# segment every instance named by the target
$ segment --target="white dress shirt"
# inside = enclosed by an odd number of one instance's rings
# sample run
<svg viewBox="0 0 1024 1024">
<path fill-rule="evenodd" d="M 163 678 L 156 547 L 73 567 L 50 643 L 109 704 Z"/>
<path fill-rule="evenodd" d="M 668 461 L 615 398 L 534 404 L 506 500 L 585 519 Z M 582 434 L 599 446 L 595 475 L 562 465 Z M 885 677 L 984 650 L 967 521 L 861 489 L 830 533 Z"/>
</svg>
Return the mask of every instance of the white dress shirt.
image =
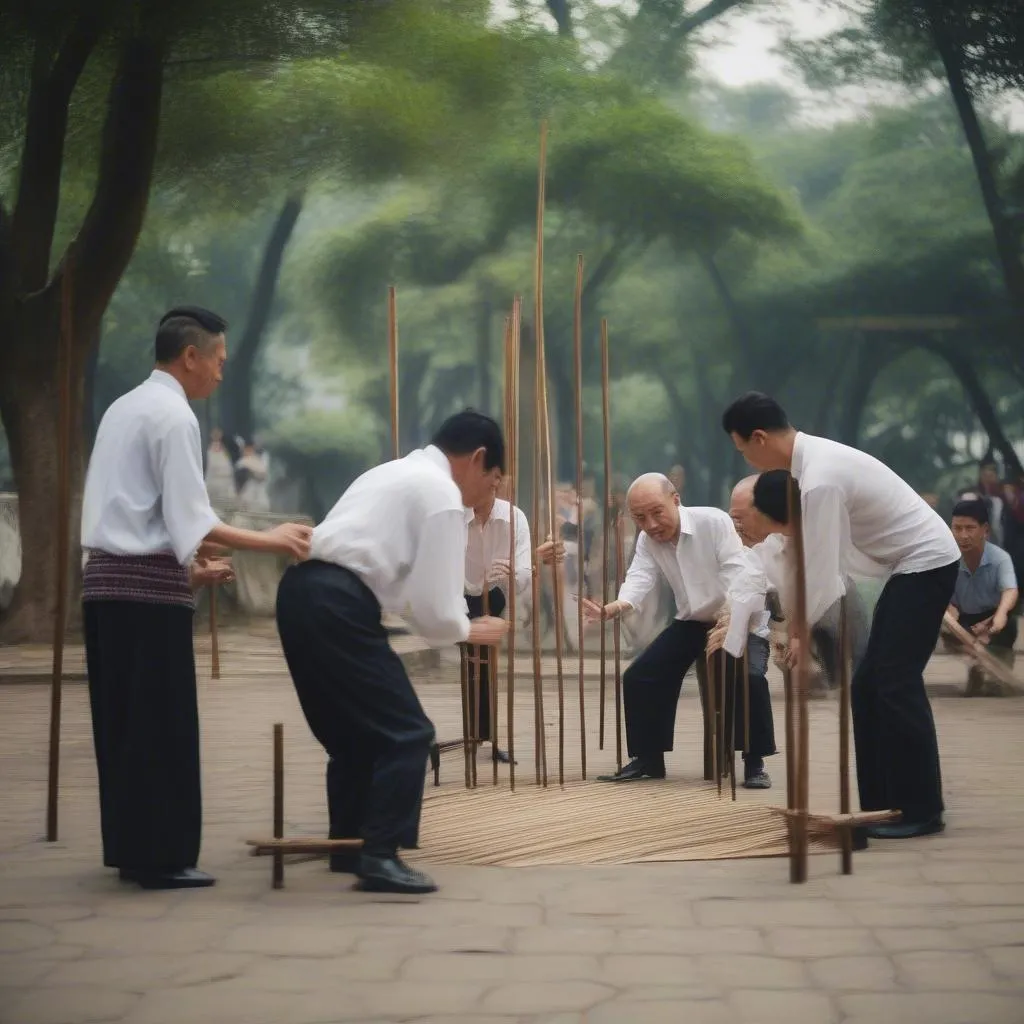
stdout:
<svg viewBox="0 0 1024 1024">
<path fill-rule="evenodd" d="M 467 640 L 470 626 L 463 590 L 468 515 L 452 475 L 447 457 L 437 447 L 429 446 L 398 460 L 387 462 L 364 473 L 345 492 L 321 524 L 314 529 L 310 557 L 342 566 L 356 574 L 372 591 L 384 611 L 407 618 L 430 644 L 440 646 Z"/>
<path fill-rule="evenodd" d="M 210 503 L 203 475 L 199 424 L 177 379 L 156 369 L 145 382 L 115 401 L 101 419 L 88 468 L 83 496 L 81 541 L 83 548 L 118 555 L 173 553 L 181 565 L 190 564 L 201 541 L 220 522 Z"/>
<path fill-rule="evenodd" d="M 846 591 L 842 577 L 883 577 L 934 570 L 958 561 L 960 553 L 947 524 L 909 485 L 884 464 L 862 451 L 816 436 L 798 433 L 795 440 L 791 469 L 801 488 L 807 584 L 807 621 L 813 626 Z"/>
<path fill-rule="evenodd" d="M 735 657 L 742 655 L 750 630 L 761 632 L 764 627 L 767 581 L 760 564 L 743 546 L 727 513 L 716 508 L 680 507 L 680 535 L 675 543 L 655 542 L 645 532 L 638 535 L 634 555 L 617 598 L 636 610 L 654 588 L 660 573 L 665 577 L 674 594 L 678 619 L 712 623 L 726 603 L 730 605 L 730 628 L 724 649 Z"/>
<path fill-rule="evenodd" d="M 484 585 L 498 585 L 508 598 L 508 578 L 502 574 L 492 582 L 488 578 L 492 567 L 497 559 L 509 560 L 511 543 L 511 517 L 515 515 L 515 551 L 514 564 L 517 595 L 530 586 L 532 571 L 532 552 L 529 525 L 525 514 L 506 500 L 497 498 L 487 520 L 482 524 L 474 514 L 469 523 L 465 562 L 465 593 L 478 596 L 483 592 Z"/>
</svg>

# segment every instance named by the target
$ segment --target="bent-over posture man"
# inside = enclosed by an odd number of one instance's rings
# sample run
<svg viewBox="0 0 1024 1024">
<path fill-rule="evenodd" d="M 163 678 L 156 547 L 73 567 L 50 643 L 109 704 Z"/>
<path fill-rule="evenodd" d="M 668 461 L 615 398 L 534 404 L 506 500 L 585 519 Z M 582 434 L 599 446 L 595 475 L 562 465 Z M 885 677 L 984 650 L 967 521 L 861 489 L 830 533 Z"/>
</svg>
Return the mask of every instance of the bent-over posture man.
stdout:
<svg viewBox="0 0 1024 1024">
<path fill-rule="evenodd" d="M 210 504 L 203 477 L 199 424 L 188 401 L 210 397 L 221 380 L 226 355 L 224 319 L 198 307 L 178 307 L 161 319 L 155 342 L 156 368 L 145 382 L 112 403 L 100 422 L 86 477 L 82 513 L 82 545 L 87 557 L 83 581 L 85 647 L 99 788 L 104 865 L 120 869 L 121 878 L 152 890 L 211 886 L 215 879 L 197 869 L 202 823 L 198 714 L 193 639 L 194 598 L 191 583 L 217 582 L 230 576 L 226 566 L 212 572 L 206 556 L 217 546 L 306 557 L 311 528 L 289 523 L 261 533 L 222 525 Z"/>
<path fill-rule="evenodd" d="M 748 463 L 759 471 L 788 470 L 800 485 L 806 556 L 808 625 L 815 625 L 844 593 L 846 575 L 889 577 L 875 608 L 866 652 L 854 675 L 851 694 L 860 803 L 863 810 L 899 809 L 903 817 L 900 823 L 871 826 L 867 834 L 876 838 L 905 838 L 939 832 L 944 826 L 938 743 L 922 675 L 935 646 L 956 579 L 959 552 L 945 523 L 912 488 L 881 462 L 856 449 L 794 430 L 777 401 L 755 391 L 738 398 L 724 413 L 722 425 Z"/>
<path fill-rule="evenodd" d="M 1013 612 L 1019 597 L 1018 583 L 1010 554 L 989 540 L 989 512 L 983 500 L 960 501 L 953 509 L 951 523 L 952 533 L 962 554 L 954 592 L 949 610 L 961 625 L 989 647 L 991 653 L 1013 669 L 1018 628 Z M 989 683 L 981 666 L 972 665 L 969 675 L 967 693 L 971 696 L 985 692 Z M 996 683 L 997 692 L 1002 693 L 1001 685 Z"/>
<path fill-rule="evenodd" d="M 634 556 L 616 600 L 603 606 L 587 599 L 584 606 L 588 619 L 608 619 L 640 606 L 663 575 L 673 590 L 677 608 L 676 619 L 632 662 L 622 677 L 628 752 L 632 760 L 614 775 L 601 777 L 599 781 L 622 782 L 665 777 L 665 753 L 673 749 L 675 716 L 683 677 L 697 659 L 704 656 L 709 632 L 721 612 L 730 604 L 739 627 L 740 645 L 726 656 L 725 679 L 730 680 L 739 675 L 733 655 L 741 655 L 749 635 L 749 621 L 756 612 L 757 626 L 763 626 L 766 586 L 764 575 L 742 546 L 727 514 L 715 508 L 683 507 L 671 482 L 662 474 L 653 473 L 638 477 L 627 493 L 628 510 L 639 531 Z M 767 661 L 767 643 L 762 651 L 754 651 L 748 671 L 750 696 L 750 749 L 744 751 L 746 783 L 764 774 L 763 757 L 776 753 L 771 708 L 761 660 Z M 719 692 L 717 705 L 729 721 L 735 722 L 736 747 L 742 750 L 745 734 L 741 694 L 732 707 L 732 686 L 724 696 Z M 751 788 L 767 788 L 762 780 Z"/>
<path fill-rule="evenodd" d="M 403 864 L 397 850 L 417 847 L 427 757 L 434 732 L 398 655 L 391 648 L 381 618 L 384 611 L 406 617 L 434 647 L 460 643 L 496 645 L 506 632 L 506 622 L 493 616 L 469 620 L 463 593 L 468 508 L 479 506 L 504 472 L 504 443 L 499 425 L 488 417 L 467 410 L 445 420 L 428 447 L 365 472 L 345 492 L 314 533 L 310 561 L 287 570 L 279 587 L 276 614 L 281 641 L 305 718 L 328 755 L 327 794 L 331 838 L 362 838 L 361 854 L 331 858 L 333 871 L 356 873 L 366 891 L 429 893 L 437 888 L 427 876 Z"/>
</svg>

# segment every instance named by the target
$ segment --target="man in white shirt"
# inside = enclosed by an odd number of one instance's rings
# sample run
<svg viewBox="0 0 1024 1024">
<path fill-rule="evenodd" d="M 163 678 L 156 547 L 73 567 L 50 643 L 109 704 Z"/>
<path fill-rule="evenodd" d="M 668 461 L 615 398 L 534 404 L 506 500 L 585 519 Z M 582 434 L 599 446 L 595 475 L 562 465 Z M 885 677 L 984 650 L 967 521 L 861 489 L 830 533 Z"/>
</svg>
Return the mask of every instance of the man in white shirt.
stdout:
<svg viewBox="0 0 1024 1024">
<path fill-rule="evenodd" d="M 90 698 L 99 784 L 104 864 L 119 869 L 121 878 L 151 889 L 190 888 L 212 885 L 215 879 L 196 869 L 201 837 L 201 803 L 198 718 L 192 631 L 194 605 L 189 569 L 198 560 L 197 582 L 208 576 L 202 564 L 216 546 L 306 557 L 311 529 L 290 523 L 262 533 L 225 526 L 212 509 L 203 478 L 199 426 L 188 400 L 209 398 L 220 381 L 226 355 L 223 319 L 197 307 L 177 307 L 162 317 L 155 341 L 156 368 L 145 382 L 113 403 L 101 420 L 89 464 L 83 496 L 81 541 L 87 557 L 83 580 L 84 627 Z"/>
<path fill-rule="evenodd" d="M 438 647 L 464 642 L 485 646 L 499 643 L 508 625 L 493 615 L 469 621 L 464 594 L 468 509 L 481 504 L 503 474 L 504 443 L 499 426 L 490 418 L 467 410 L 446 420 L 428 447 L 365 472 L 350 486 L 314 532 L 310 560 L 285 572 L 277 595 L 277 621 L 282 645 L 307 723 L 328 754 L 327 793 L 331 838 L 362 838 L 363 846 L 359 857 L 334 856 L 331 870 L 356 873 L 365 891 L 423 893 L 437 889 L 431 879 L 401 862 L 397 850 L 417 847 L 426 763 L 434 732 L 398 655 L 391 648 L 381 618 L 385 612 L 406 618 L 427 641 Z"/>
<path fill-rule="evenodd" d="M 682 507 L 678 493 L 666 476 L 655 472 L 638 478 L 629 489 L 626 505 L 638 531 L 635 553 L 616 600 L 603 606 L 587 599 L 583 605 L 588 619 L 609 619 L 638 608 L 653 591 L 660 576 L 665 576 L 675 595 L 677 618 L 633 661 L 622 677 L 629 763 L 614 775 L 601 777 L 599 781 L 622 782 L 665 778 L 664 754 L 673 749 L 675 714 L 683 678 L 695 661 L 705 655 L 708 634 L 722 610 L 730 609 L 730 633 L 726 643 L 726 680 L 738 677 L 736 662 L 746 648 L 751 625 L 762 626 L 767 583 L 761 570 L 742 546 L 727 514 L 716 508 Z M 760 678 L 750 673 L 750 748 L 745 754 L 747 781 L 763 772 L 763 757 L 775 753 L 772 718 L 762 671 Z M 735 726 L 736 747 L 742 750 L 745 732 L 742 699 L 732 708 L 732 686 L 726 695 L 718 694 L 717 706 Z"/>
<path fill-rule="evenodd" d="M 875 608 L 867 649 L 852 681 L 852 705 L 860 802 L 863 810 L 897 809 L 903 813 L 901 822 L 870 827 L 867 834 L 876 838 L 905 838 L 938 832 L 944 828 L 939 752 L 933 717 L 922 675 L 937 642 L 941 624 L 956 582 L 959 551 L 945 523 L 906 482 L 872 456 L 832 441 L 795 431 L 778 402 L 753 391 L 736 400 L 723 414 L 723 427 L 750 465 L 761 471 L 786 470 L 799 482 L 806 558 L 808 625 L 817 623 L 844 593 L 847 575 L 889 577 Z"/>
<path fill-rule="evenodd" d="M 473 517 L 469 524 L 465 558 L 465 598 L 470 617 L 474 618 L 485 615 L 502 616 L 507 606 L 512 573 L 512 520 L 515 519 L 514 583 L 517 601 L 529 591 L 532 574 L 531 543 L 529 525 L 525 514 L 506 499 L 497 497 L 498 485 L 497 481 L 483 501 L 473 509 Z M 491 736 L 491 700 L 489 666 L 486 661 L 486 648 L 470 648 L 470 654 L 481 658 L 477 711 L 477 739 L 494 743 L 494 756 L 500 763 L 509 763 L 508 753 L 497 747 L 497 738 Z M 469 667 L 471 690 L 475 681 L 477 662 L 470 659 Z"/>
</svg>

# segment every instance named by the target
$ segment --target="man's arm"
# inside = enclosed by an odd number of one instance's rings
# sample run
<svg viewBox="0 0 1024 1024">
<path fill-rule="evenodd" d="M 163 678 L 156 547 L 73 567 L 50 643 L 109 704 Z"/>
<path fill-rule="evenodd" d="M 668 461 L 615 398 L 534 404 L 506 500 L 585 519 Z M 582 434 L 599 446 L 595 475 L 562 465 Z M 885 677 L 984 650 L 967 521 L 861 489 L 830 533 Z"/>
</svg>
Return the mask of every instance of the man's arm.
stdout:
<svg viewBox="0 0 1024 1024">
<path fill-rule="evenodd" d="M 516 587 L 517 594 L 521 594 L 530 588 L 532 573 L 532 545 L 529 524 L 525 515 L 520 509 L 513 507 L 513 514 L 515 522 L 515 562 L 514 566 Z"/>
<path fill-rule="evenodd" d="M 731 523 L 716 524 L 716 546 L 721 576 L 725 585 L 729 616 L 728 628 L 722 640 L 722 646 L 732 657 L 741 657 L 746 648 L 751 630 L 761 623 L 765 610 L 768 582 L 759 559 L 743 547 Z"/>
<path fill-rule="evenodd" d="M 650 550 L 646 535 L 639 532 L 633 557 L 614 604 L 618 604 L 620 612 L 626 608 L 638 610 L 643 602 L 655 587 L 660 573 L 659 568 Z"/>
<path fill-rule="evenodd" d="M 803 492 L 802 501 L 807 621 L 809 627 L 815 625 L 846 592 L 843 580 L 843 555 L 850 543 L 850 531 L 849 516 L 842 493 L 837 487 L 821 486 Z"/>
</svg>

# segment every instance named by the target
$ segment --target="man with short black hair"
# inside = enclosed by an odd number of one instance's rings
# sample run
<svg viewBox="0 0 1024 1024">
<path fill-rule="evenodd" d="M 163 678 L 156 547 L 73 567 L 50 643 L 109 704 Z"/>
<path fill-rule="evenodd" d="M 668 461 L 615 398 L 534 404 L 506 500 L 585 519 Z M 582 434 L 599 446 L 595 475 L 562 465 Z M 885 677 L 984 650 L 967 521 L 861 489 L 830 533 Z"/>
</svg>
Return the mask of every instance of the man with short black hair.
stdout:
<svg viewBox="0 0 1024 1024">
<path fill-rule="evenodd" d="M 751 392 L 734 401 L 724 412 L 721 425 L 750 465 L 761 471 L 788 470 L 800 484 L 806 563 L 808 624 L 814 626 L 845 592 L 846 575 L 888 577 L 875 609 L 866 652 L 852 682 L 852 705 L 861 809 L 902 811 L 901 822 L 870 827 L 868 834 L 877 838 L 905 838 L 938 832 L 944 828 L 939 753 L 933 718 L 922 675 L 935 648 L 942 620 L 954 589 L 959 553 L 946 525 L 913 489 L 881 462 L 856 449 L 794 430 L 780 405 L 764 394 Z"/>
<path fill-rule="evenodd" d="M 245 549 L 305 558 L 311 529 L 287 523 L 267 532 L 244 531 L 221 523 L 210 504 L 203 477 L 199 425 L 188 401 L 210 397 L 220 381 L 226 356 L 224 319 L 199 307 L 178 307 L 161 318 L 155 341 L 156 368 L 145 382 L 112 403 L 100 422 L 87 473 L 83 497 L 81 541 L 87 556 L 83 581 L 84 631 L 100 800 L 104 864 L 119 869 L 121 878 L 149 889 L 193 888 L 213 885 L 214 878 L 196 869 L 201 835 L 201 802 L 198 718 L 192 632 L 194 607 L 190 570 L 198 560 L 197 580 L 206 576 L 204 561 L 217 548 Z"/>
<path fill-rule="evenodd" d="M 1019 596 L 1018 583 L 1010 555 L 989 540 L 989 513 L 983 500 L 959 501 L 952 511 L 951 530 L 962 555 L 954 591 L 949 610 L 962 626 L 988 645 L 992 654 L 1012 668 L 1014 663 L 1014 647 L 1017 637 L 1017 622 L 1012 613 Z M 987 682 L 984 672 L 979 666 L 971 666 L 967 695 L 983 693 Z"/>
<path fill-rule="evenodd" d="M 428 447 L 371 469 L 353 482 L 314 532 L 310 560 L 285 572 L 277 595 L 277 623 L 284 652 L 307 723 L 328 754 L 327 795 L 331 838 L 362 839 L 361 854 L 332 856 L 331 870 L 355 873 L 365 891 L 427 893 L 437 889 L 432 880 L 401 862 L 397 850 L 417 847 L 426 763 L 434 732 L 398 655 L 391 649 L 381 615 L 391 612 L 409 620 L 429 643 L 438 647 L 464 642 L 484 646 L 499 644 L 508 624 L 494 615 L 469 619 L 463 591 L 468 512 L 482 503 L 503 476 L 505 450 L 500 427 L 490 418 L 468 410 L 446 419 Z"/>
</svg>

